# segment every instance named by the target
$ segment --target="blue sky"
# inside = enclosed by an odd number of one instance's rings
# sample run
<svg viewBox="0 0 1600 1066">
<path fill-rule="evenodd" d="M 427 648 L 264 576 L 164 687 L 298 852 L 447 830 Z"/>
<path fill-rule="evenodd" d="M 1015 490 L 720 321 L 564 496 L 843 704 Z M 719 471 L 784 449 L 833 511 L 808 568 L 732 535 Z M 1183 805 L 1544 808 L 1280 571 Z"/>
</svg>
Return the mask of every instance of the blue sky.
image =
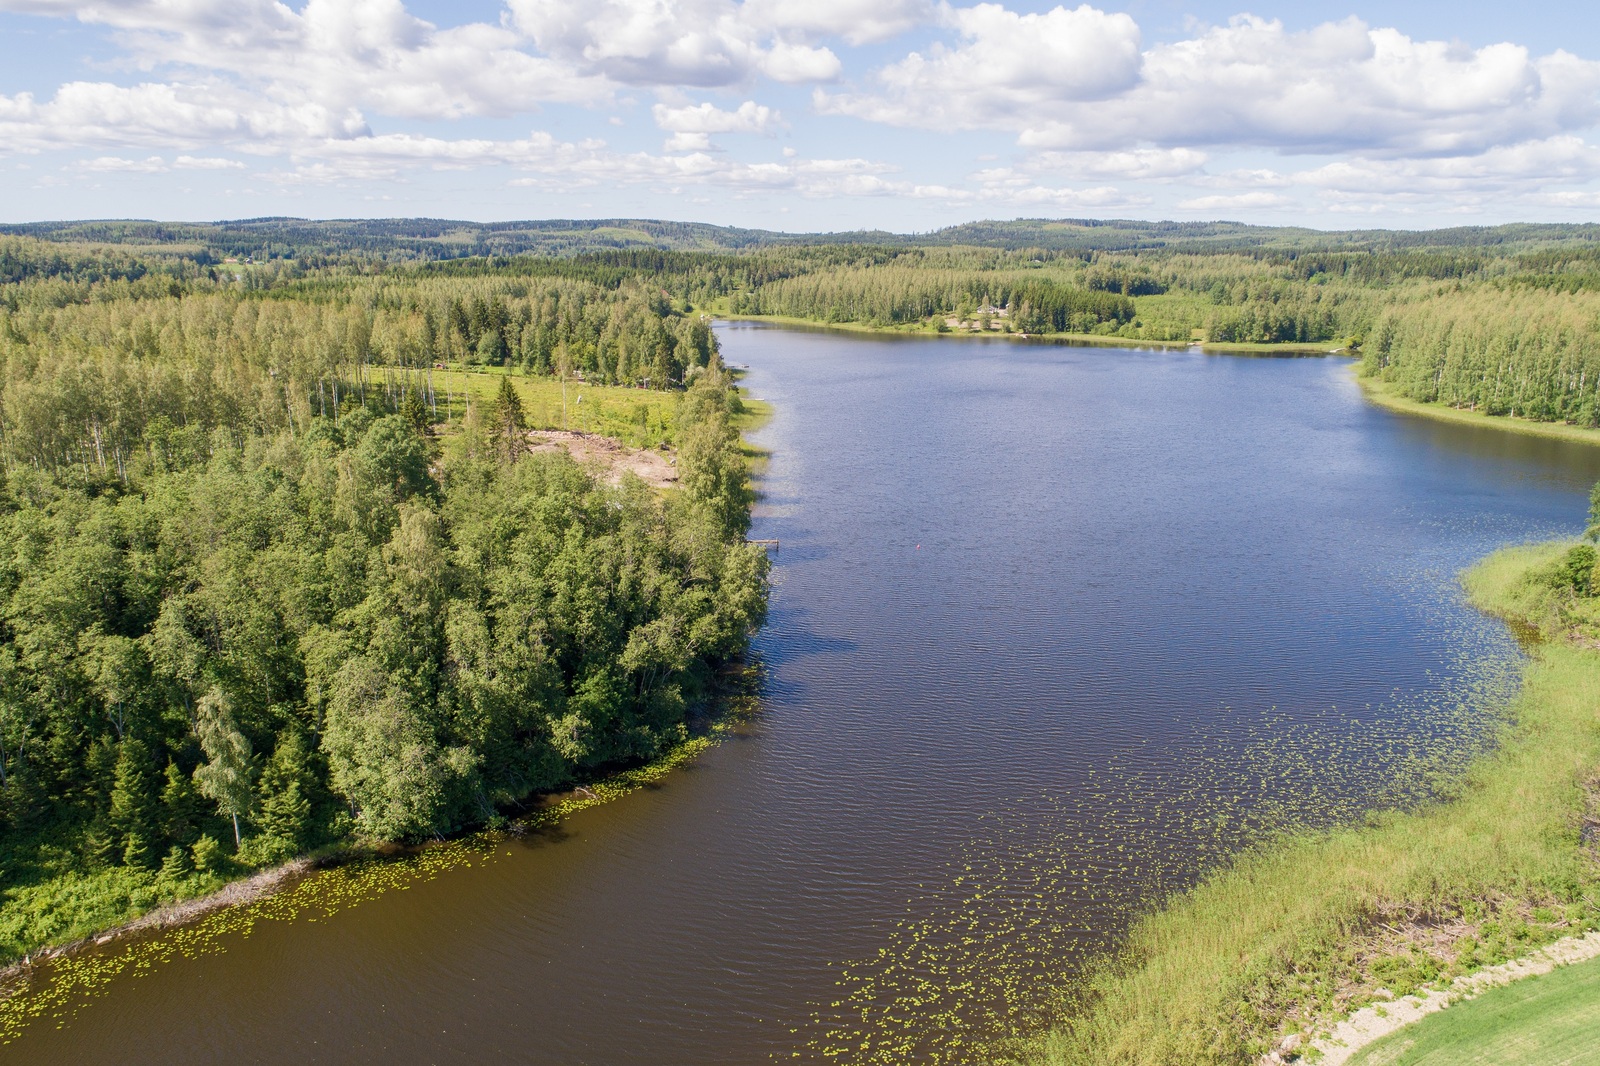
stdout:
<svg viewBox="0 0 1600 1066">
<path fill-rule="evenodd" d="M 1573 4 L 1314 3 L 1255 5 L 1167 0 L 1075 5 L 916 0 L 213 0 L 0 0 L 0 219 L 428 216 L 480 219 L 648 216 L 787 230 L 928 229 L 979 218 L 1046 217 L 1223 218 L 1324 228 L 1415 227 L 1522 220 L 1592 221 L 1600 212 L 1600 33 L 1589 9 Z"/>
</svg>

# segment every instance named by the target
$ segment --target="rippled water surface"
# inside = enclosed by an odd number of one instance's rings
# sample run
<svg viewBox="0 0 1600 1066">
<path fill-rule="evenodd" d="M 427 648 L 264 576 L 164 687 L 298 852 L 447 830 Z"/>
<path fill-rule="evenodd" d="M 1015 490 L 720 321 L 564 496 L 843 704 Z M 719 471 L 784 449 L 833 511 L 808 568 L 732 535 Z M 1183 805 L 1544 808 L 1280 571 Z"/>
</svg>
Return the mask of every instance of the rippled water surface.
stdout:
<svg viewBox="0 0 1600 1066">
<path fill-rule="evenodd" d="M 0 1062 L 52 1063 L 515 1063 L 686 1066 L 774 1061 L 963 1062 L 1004 1034 L 1038 1024 L 1087 955 L 1111 942 L 1133 909 L 1273 826 L 1324 822 L 1415 795 L 1407 782 L 1460 763 L 1480 743 L 1517 675 L 1517 652 L 1502 628 L 1462 607 L 1451 575 L 1497 544 L 1580 530 L 1600 450 L 1395 416 L 1364 404 L 1341 359 L 1274 360 L 950 340 L 903 342 L 741 327 L 721 332 L 728 361 L 750 365 L 749 388 L 778 407 L 757 441 L 773 453 L 754 536 L 779 540 L 771 622 L 757 643 L 768 675 L 762 714 L 688 767 L 624 799 L 571 816 L 559 830 L 384 874 L 397 887 L 378 895 L 333 874 L 242 923 L 117 949 L 103 961 L 122 975 L 67 993 L 0 1052 Z"/>
</svg>

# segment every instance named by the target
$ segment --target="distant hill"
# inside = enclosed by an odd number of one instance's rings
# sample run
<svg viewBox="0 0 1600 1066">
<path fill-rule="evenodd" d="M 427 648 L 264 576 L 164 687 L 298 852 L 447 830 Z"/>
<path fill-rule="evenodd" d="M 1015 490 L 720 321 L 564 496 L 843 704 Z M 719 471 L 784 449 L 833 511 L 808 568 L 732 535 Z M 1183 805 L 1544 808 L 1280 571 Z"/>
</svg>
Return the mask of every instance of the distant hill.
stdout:
<svg viewBox="0 0 1600 1066">
<path fill-rule="evenodd" d="M 73 245 L 116 245 L 207 259 L 231 257 L 265 259 L 355 255 L 395 260 L 437 260 L 484 256 L 564 256 L 610 250 L 737 252 L 766 247 L 807 245 L 966 246 L 1079 252 L 1104 251 L 1390 250 L 1416 248 L 1491 248 L 1502 252 L 1600 241 L 1600 226 L 1589 224 L 1524 224 L 1411 231 L 1387 230 L 1320 231 L 1306 228 L 1254 226 L 1241 223 L 1066 219 L 1025 219 L 971 222 L 917 235 L 873 230 L 826 233 L 787 233 L 695 223 L 635 219 L 543 220 L 490 223 L 436 219 L 315 220 L 271 217 L 206 223 L 129 220 L 71 221 L 0 225 L 0 235 L 26 236 Z"/>
</svg>

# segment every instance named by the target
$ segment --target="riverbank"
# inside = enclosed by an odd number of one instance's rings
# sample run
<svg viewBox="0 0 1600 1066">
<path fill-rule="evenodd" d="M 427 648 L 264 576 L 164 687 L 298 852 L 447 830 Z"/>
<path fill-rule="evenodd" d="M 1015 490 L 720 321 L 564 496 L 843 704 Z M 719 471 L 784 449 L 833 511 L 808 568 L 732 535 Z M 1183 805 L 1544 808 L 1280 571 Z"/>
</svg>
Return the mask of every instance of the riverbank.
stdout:
<svg viewBox="0 0 1600 1066">
<path fill-rule="evenodd" d="M 754 710 L 753 671 L 747 667 L 724 706 L 702 731 L 647 764 L 614 773 L 542 799 L 535 810 L 497 829 L 477 830 L 451 840 L 416 846 L 346 847 L 331 849 L 241 877 L 195 898 L 175 900 L 69 943 L 43 949 L 0 969 L 0 1047 L 40 1017 L 59 1014 L 119 976 L 176 956 L 197 957 L 224 949 L 223 937 L 264 920 L 295 921 L 309 913 L 328 915 L 453 869 L 495 859 L 506 838 L 551 830 L 576 813 L 650 787 L 724 738 Z"/>
<path fill-rule="evenodd" d="M 1416 811 L 1376 813 L 1365 826 L 1291 837 L 1249 853 L 1135 925 L 1121 954 L 1089 979 L 1083 999 L 1066 1007 L 1067 1023 L 1019 1050 L 1013 1060 L 1041 1066 L 1104 1064 L 1237 1063 L 1277 1051 L 1284 1057 L 1352 1011 L 1512 959 L 1554 940 L 1600 928 L 1600 861 L 1594 835 L 1600 824 L 1600 652 L 1551 628 L 1547 596 L 1527 575 L 1554 562 L 1570 545 L 1546 544 L 1498 551 L 1462 576 L 1469 599 L 1480 610 L 1541 630 L 1498 748 L 1441 790 L 1441 801 Z"/>
<path fill-rule="evenodd" d="M 1351 370 L 1368 401 L 1387 409 L 1453 423 L 1498 429 L 1503 431 L 1600 446 L 1600 430 L 1562 423 L 1542 422 L 1506 415 L 1492 415 L 1479 411 L 1456 408 L 1440 404 L 1419 402 L 1400 395 L 1392 384 L 1376 378 L 1361 375 L 1357 364 Z"/>
<path fill-rule="evenodd" d="M 1341 353 L 1346 349 L 1338 342 L 1323 344 L 1284 343 L 1278 344 L 1216 343 L 1187 340 L 1162 340 L 1089 333 L 1027 334 L 994 330 L 986 331 L 939 329 L 930 323 L 913 323 L 894 325 L 874 325 L 857 322 L 830 323 L 789 316 L 765 315 L 736 315 L 718 312 L 715 317 L 720 321 L 762 323 L 786 328 L 883 336 L 968 339 L 985 338 L 1121 348 L 1167 350 L 1196 350 L 1220 354 L 1293 355 L 1316 356 Z"/>
</svg>

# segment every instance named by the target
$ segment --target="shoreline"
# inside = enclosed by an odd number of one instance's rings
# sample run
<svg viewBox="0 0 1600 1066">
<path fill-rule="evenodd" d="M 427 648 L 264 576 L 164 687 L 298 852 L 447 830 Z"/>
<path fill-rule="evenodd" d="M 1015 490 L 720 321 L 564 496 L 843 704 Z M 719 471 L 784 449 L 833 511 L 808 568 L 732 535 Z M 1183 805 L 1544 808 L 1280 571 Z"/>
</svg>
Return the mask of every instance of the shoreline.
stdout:
<svg viewBox="0 0 1600 1066">
<path fill-rule="evenodd" d="M 731 323 L 753 323 L 800 331 L 841 332 L 870 336 L 918 339 L 938 338 L 1004 340 L 1067 346 L 1105 347 L 1139 350 L 1196 351 L 1219 354 L 1316 357 L 1348 353 L 1344 347 L 1331 347 L 1327 344 L 1289 342 L 1264 344 L 1250 343 L 1226 343 L 1122 337 L 1102 334 L 1070 333 L 1031 334 L 997 331 L 953 330 L 942 332 L 919 325 L 875 326 L 857 322 L 829 323 L 789 316 L 765 315 L 739 315 L 708 311 L 715 321 Z"/>
<path fill-rule="evenodd" d="M 297 902 L 296 889 L 312 886 L 313 875 L 348 872 L 350 880 L 365 880 L 369 885 L 340 885 L 331 906 L 339 910 L 387 893 L 411 876 L 427 877 L 492 856 L 502 840 L 544 830 L 581 811 L 623 798 L 656 782 L 720 742 L 745 716 L 742 694 L 732 694 L 727 707 L 700 736 L 694 736 L 650 762 L 542 797 L 537 807 L 502 828 L 476 827 L 444 840 L 412 845 L 351 845 L 309 855 L 230 881 L 210 893 L 166 904 L 66 944 L 47 946 L 0 968 L 0 1048 L 25 1026 L 60 1006 L 65 993 L 92 991 L 132 965 L 140 949 L 161 959 L 175 953 L 198 955 L 213 950 L 217 937 L 260 918 L 254 911 L 280 909 L 291 921 L 310 906 L 330 906 L 322 901 Z M 174 931 L 190 942 L 164 951 L 159 935 L 141 944 L 139 935 Z M 107 948 L 122 965 L 96 965 L 98 948 Z M 42 988 L 32 988 L 35 976 L 45 977 Z"/>
<path fill-rule="evenodd" d="M 1600 446 L 1600 429 L 1592 429 L 1561 422 L 1540 422 L 1508 415 L 1495 415 L 1433 403 L 1425 403 L 1398 395 L 1392 385 L 1379 379 L 1360 375 L 1359 364 L 1352 364 L 1351 373 L 1366 399 L 1375 405 L 1394 412 L 1419 416 L 1456 424 L 1496 429 L 1507 432 L 1577 443 Z"/>
<path fill-rule="evenodd" d="M 1130 930 L 1121 949 L 1090 973 L 1079 1008 L 1025 1043 L 1017 1061 L 1036 1066 L 1163 1066 L 1170 1062 L 1322 1062 L 1365 1023 L 1374 1023 L 1408 997 L 1413 1004 L 1446 1000 L 1495 972 L 1531 975 L 1529 961 L 1563 943 L 1600 944 L 1600 853 L 1576 828 L 1600 823 L 1600 736 L 1593 707 L 1600 703 L 1600 650 L 1539 625 L 1542 600 L 1525 585 L 1526 574 L 1564 555 L 1570 540 L 1499 549 L 1460 575 L 1470 605 L 1489 616 L 1542 633 L 1507 713 L 1504 736 L 1433 801 L 1413 810 L 1376 812 L 1363 824 L 1285 836 L 1239 856 L 1195 887 L 1167 898 Z"/>
</svg>

